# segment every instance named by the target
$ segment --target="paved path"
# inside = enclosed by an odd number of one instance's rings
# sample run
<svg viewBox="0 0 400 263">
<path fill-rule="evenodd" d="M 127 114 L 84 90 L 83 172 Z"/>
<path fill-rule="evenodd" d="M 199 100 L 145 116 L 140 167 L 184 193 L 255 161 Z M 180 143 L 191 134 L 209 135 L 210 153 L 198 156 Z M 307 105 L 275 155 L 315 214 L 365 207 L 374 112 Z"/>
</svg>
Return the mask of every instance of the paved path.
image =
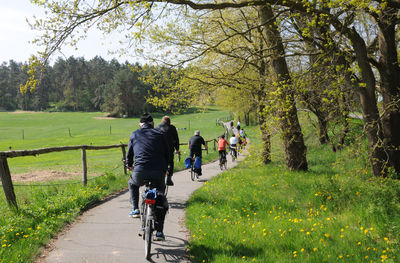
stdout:
<svg viewBox="0 0 400 263">
<path fill-rule="evenodd" d="M 37 261 L 41 263 L 110 263 L 133 263 L 148 262 L 144 257 L 144 240 L 138 236 L 139 220 L 127 217 L 131 207 L 129 201 L 129 193 L 125 192 L 100 205 L 84 213 L 70 229 L 58 237 L 52 245 L 53 249 Z M 188 234 L 184 224 L 184 211 L 186 203 L 193 191 L 200 187 L 203 183 L 221 172 L 217 161 L 203 166 L 203 175 L 199 182 L 190 180 L 190 174 L 187 170 L 175 173 L 173 178 L 175 186 L 169 188 L 168 197 L 170 208 L 166 217 L 164 231 L 167 240 L 163 242 L 154 242 L 152 246 L 152 254 L 150 262 L 189 262 L 186 252 Z M 228 160 L 228 169 L 236 164 Z"/>
</svg>

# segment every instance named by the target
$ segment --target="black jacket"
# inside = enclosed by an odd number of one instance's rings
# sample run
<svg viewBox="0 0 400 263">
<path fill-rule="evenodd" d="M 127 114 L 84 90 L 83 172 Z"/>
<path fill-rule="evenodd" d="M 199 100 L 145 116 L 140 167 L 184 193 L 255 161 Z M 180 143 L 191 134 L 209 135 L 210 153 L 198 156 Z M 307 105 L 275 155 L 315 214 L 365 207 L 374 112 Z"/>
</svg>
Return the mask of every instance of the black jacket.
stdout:
<svg viewBox="0 0 400 263">
<path fill-rule="evenodd" d="M 169 148 L 170 153 L 172 153 L 175 151 L 173 150 L 179 151 L 179 139 L 176 127 L 173 125 L 169 125 L 166 123 L 162 123 L 156 128 L 160 130 L 165 134 L 166 134 Z"/>
<path fill-rule="evenodd" d="M 134 158 L 134 171 L 153 170 L 151 171 L 157 170 L 165 172 L 167 168 L 167 164 L 169 159 L 169 149 L 166 137 L 161 131 L 153 128 L 152 126 L 144 124 L 142 127 L 131 134 L 128 145 L 127 160 L 127 165 L 132 168 Z"/>
</svg>

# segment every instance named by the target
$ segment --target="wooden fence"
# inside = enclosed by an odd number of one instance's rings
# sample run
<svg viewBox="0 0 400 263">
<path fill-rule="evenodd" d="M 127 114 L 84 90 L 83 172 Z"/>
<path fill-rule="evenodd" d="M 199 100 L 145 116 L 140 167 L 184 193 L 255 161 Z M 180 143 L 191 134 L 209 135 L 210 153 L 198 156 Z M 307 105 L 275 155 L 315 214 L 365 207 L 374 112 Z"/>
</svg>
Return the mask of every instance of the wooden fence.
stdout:
<svg viewBox="0 0 400 263">
<path fill-rule="evenodd" d="M 96 146 L 83 145 L 77 146 L 70 146 L 56 147 L 46 148 L 31 150 L 26 150 L 12 151 L 0 152 L 0 175 L 3 188 L 7 201 L 9 205 L 18 208 L 17 204 L 13 185 L 9 168 L 7 158 L 11 158 L 27 156 L 35 156 L 39 154 L 43 154 L 48 153 L 75 150 L 81 150 L 82 162 L 82 183 L 85 187 L 87 184 L 87 165 L 86 150 L 99 150 L 115 148 L 121 148 L 122 152 L 123 159 L 125 159 L 126 153 L 125 146 L 126 148 L 127 144 L 118 144 L 120 145 Z M 124 171 L 126 174 L 126 169 L 124 166 Z"/>
<path fill-rule="evenodd" d="M 122 159 L 125 160 L 126 156 L 126 150 L 127 144 L 117 144 L 119 145 L 97 146 L 82 145 L 76 146 L 67 146 L 46 148 L 30 150 L 26 150 L 10 151 L 0 152 L 0 175 L 3 188 L 8 204 L 18 209 L 18 205 L 17 203 L 10 171 L 7 160 L 9 158 L 21 157 L 26 156 L 34 156 L 47 153 L 56 152 L 75 150 L 81 150 L 82 164 L 82 185 L 85 186 L 87 185 L 87 165 L 86 150 L 99 150 L 117 148 L 121 148 L 122 154 Z M 208 144 L 213 141 L 213 150 L 216 151 L 216 139 L 211 140 L 205 141 L 207 146 L 207 155 L 209 150 Z M 126 167 L 124 165 L 124 173 L 127 173 Z M 186 145 L 189 143 L 180 143 L 180 145 Z"/>
</svg>

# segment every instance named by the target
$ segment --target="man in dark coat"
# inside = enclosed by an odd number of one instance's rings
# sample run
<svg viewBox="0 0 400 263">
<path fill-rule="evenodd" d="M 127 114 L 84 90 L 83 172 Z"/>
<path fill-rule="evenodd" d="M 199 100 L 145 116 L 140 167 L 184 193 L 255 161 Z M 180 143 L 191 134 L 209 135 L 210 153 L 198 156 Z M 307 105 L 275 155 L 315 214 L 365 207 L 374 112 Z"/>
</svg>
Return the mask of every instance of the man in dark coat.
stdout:
<svg viewBox="0 0 400 263">
<path fill-rule="evenodd" d="M 207 145 L 205 142 L 204 138 L 201 136 L 200 135 L 200 131 L 196 130 L 194 133 L 194 136 L 191 137 L 189 141 L 188 146 L 190 150 L 190 157 L 202 157 L 202 145 L 204 145 L 204 146 L 207 151 Z M 199 177 L 201 174 L 202 176 L 202 169 L 200 168 L 198 172 Z"/>
<path fill-rule="evenodd" d="M 129 140 L 126 160 L 126 164 L 129 170 L 132 171 L 128 184 L 130 195 L 130 200 L 133 207 L 129 215 L 135 218 L 140 217 L 139 204 L 139 187 L 143 185 L 145 180 L 150 180 L 159 192 L 163 193 L 165 189 L 165 174 L 169 157 L 169 149 L 166 137 L 160 130 L 154 128 L 153 118 L 148 114 L 142 114 L 139 124 L 140 128 L 132 133 Z M 165 240 L 163 229 L 166 210 L 156 211 L 155 229 L 157 233 L 153 240 Z"/>
<path fill-rule="evenodd" d="M 167 185 L 174 185 L 173 181 L 172 180 L 174 165 L 174 151 L 176 151 L 179 155 L 179 138 L 176 127 L 175 126 L 171 124 L 171 121 L 169 116 L 163 116 L 161 124 L 156 128 L 162 131 L 167 137 L 168 144 L 169 148 L 168 172 L 167 183 Z"/>
</svg>

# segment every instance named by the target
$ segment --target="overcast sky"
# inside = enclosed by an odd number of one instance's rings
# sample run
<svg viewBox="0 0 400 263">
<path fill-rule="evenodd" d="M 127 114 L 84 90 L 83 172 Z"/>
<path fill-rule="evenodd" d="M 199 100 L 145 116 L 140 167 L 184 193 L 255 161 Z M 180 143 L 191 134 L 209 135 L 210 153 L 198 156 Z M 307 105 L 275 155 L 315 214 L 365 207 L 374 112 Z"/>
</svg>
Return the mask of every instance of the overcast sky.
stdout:
<svg viewBox="0 0 400 263">
<path fill-rule="evenodd" d="M 7 62 L 12 59 L 17 62 L 23 62 L 27 61 L 31 54 L 35 53 L 39 48 L 30 43 L 38 33 L 31 30 L 26 20 L 27 17 L 30 21 L 33 21 L 33 16 L 40 17 L 45 13 L 39 8 L 31 4 L 29 0 L 0 0 L 0 34 L 3 38 L 0 42 L 0 63 Z M 80 57 L 84 57 L 88 60 L 98 55 L 107 60 L 111 60 L 116 55 L 109 55 L 107 51 L 112 45 L 111 43 L 107 43 L 102 36 L 102 34 L 93 30 L 89 34 L 88 38 L 78 45 L 78 50 L 76 51 L 71 48 L 63 48 L 63 54 L 67 57 L 71 56 Z M 127 60 L 131 62 L 141 61 L 116 57 L 119 61 L 123 62 Z M 53 60 L 59 56 L 63 56 L 61 54 L 53 56 Z"/>
</svg>

